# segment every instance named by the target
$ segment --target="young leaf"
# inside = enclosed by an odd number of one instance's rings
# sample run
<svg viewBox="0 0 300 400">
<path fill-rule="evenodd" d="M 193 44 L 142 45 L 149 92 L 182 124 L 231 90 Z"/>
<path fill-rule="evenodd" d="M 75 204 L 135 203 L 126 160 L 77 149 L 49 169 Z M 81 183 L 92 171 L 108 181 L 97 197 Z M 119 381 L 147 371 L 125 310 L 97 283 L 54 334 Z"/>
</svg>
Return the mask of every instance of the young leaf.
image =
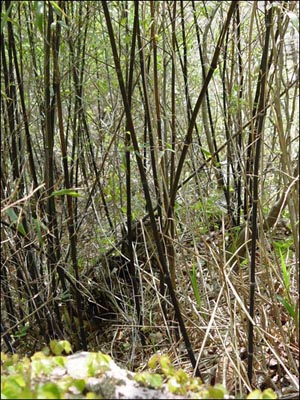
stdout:
<svg viewBox="0 0 300 400">
<path fill-rule="evenodd" d="M 38 396 L 38 398 L 51 399 L 58 399 L 62 398 L 62 392 L 58 385 L 58 384 L 50 382 L 44 384 L 39 387 L 38 388 L 37 392 Z"/>
<path fill-rule="evenodd" d="M 202 147 L 201 148 L 201 149 L 205 156 L 206 155 L 209 159 L 211 157 L 211 153 L 206 149 Z"/>
<path fill-rule="evenodd" d="M 72 387 L 73 385 L 81 394 L 84 391 L 86 384 L 85 380 L 83 379 L 74 379 L 72 383 Z"/>
<path fill-rule="evenodd" d="M 170 358 L 166 355 L 162 355 L 159 360 L 160 365 L 163 372 L 166 376 L 170 376 L 174 374 L 174 369 L 171 364 Z"/>
<path fill-rule="evenodd" d="M 154 388 L 159 388 L 162 386 L 163 380 L 162 376 L 158 374 L 147 372 L 149 371 L 143 371 L 145 372 L 135 374 L 134 379 L 138 382 L 146 386 L 148 386 Z"/>
<path fill-rule="evenodd" d="M 74 197 L 80 197 L 80 194 L 77 193 L 74 188 L 71 188 L 67 189 L 63 189 L 55 191 L 52 192 L 50 196 L 59 196 L 68 195 Z"/>
<path fill-rule="evenodd" d="M 278 397 L 276 393 L 275 393 L 273 389 L 269 388 L 268 388 L 263 391 L 263 396 L 262 398 L 266 400 L 269 399 L 277 399 Z"/>
<path fill-rule="evenodd" d="M 168 389 L 171 393 L 174 393 L 184 395 L 186 392 L 186 388 L 179 383 L 176 379 L 175 377 L 171 377 L 168 381 L 167 383 Z"/>
<path fill-rule="evenodd" d="M 158 355 L 160 354 L 154 353 L 156 354 L 152 355 L 148 362 L 148 368 L 153 369 L 155 369 L 159 361 L 160 356 Z"/>
<path fill-rule="evenodd" d="M 268 388 L 262 392 L 262 391 L 258 389 L 251 392 L 247 397 L 247 399 L 276 399 L 278 398 L 276 393 L 270 388 Z"/>
<path fill-rule="evenodd" d="M 281 296 L 280 295 L 276 295 L 277 298 L 282 304 L 293 319 L 296 317 L 295 310 L 291 304 L 285 299 Z"/>
<path fill-rule="evenodd" d="M 215 386 L 210 386 L 208 387 L 209 399 L 224 399 L 225 395 L 227 392 L 225 388 L 220 384 L 216 384 Z"/>
<path fill-rule="evenodd" d="M 19 217 L 12 208 L 10 208 L 6 210 L 6 211 L 9 217 L 12 222 L 12 223 L 17 224 L 17 228 L 20 233 L 24 236 L 26 236 L 26 232 L 22 223 L 18 223 L 19 219 Z"/>
<path fill-rule="evenodd" d="M 62 354 L 62 353 L 64 350 L 67 354 L 71 352 L 72 351 L 71 346 L 69 342 L 65 340 L 51 340 L 49 345 L 52 352 L 54 354 L 58 356 Z"/>
</svg>

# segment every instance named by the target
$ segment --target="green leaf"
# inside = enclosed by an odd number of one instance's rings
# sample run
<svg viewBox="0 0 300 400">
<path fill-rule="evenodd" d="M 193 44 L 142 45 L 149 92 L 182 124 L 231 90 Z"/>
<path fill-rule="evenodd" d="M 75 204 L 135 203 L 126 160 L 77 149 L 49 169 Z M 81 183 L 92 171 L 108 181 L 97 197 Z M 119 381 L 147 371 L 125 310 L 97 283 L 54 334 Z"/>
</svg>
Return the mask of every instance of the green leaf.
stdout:
<svg viewBox="0 0 300 400">
<path fill-rule="evenodd" d="M 194 294 L 198 307 L 201 308 L 201 301 L 200 294 L 198 286 L 196 271 L 196 268 L 194 264 L 192 268 L 192 274 L 191 272 L 190 277 Z"/>
<path fill-rule="evenodd" d="M 21 327 L 18 331 L 14 332 L 13 337 L 16 338 L 20 338 L 26 336 L 29 329 L 29 325 L 24 325 L 26 326 Z"/>
<path fill-rule="evenodd" d="M 44 349 L 43 347 L 43 351 L 39 351 L 34 353 L 31 357 L 32 362 L 33 361 L 40 360 L 44 360 L 46 358 L 46 354 L 44 353 Z"/>
<path fill-rule="evenodd" d="M 21 395 L 26 387 L 26 383 L 24 377 L 20 375 L 14 375 L 10 376 L 1 376 L 1 399 L 4 398 L 12 399 L 25 398 Z"/>
<path fill-rule="evenodd" d="M 206 149 L 202 147 L 201 148 L 201 149 L 205 156 L 206 155 L 209 159 L 211 157 L 211 153 Z"/>
<path fill-rule="evenodd" d="M 180 369 L 178 371 L 177 369 L 174 375 L 177 381 L 182 384 L 185 383 L 187 383 L 189 381 L 189 377 L 187 373 L 184 370 Z"/>
<path fill-rule="evenodd" d="M 63 378 L 56 382 L 59 387 L 64 393 L 69 391 L 71 388 L 72 394 L 75 390 L 77 392 L 76 394 L 82 393 L 84 391 L 85 387 L 86 384 L 84 379 L 75 379 L 71 376 L 67 375 L 68 376 L 64 376 Z"/>
<path fill-rule="evenodd" d="M 20 375 L 17 375 L 13 377 L 14 381 L 15 384 L 20 387 L 24 388 L 26 385 L 26 383 L 24 377 Z"/>
<path fill-rule="evenodd" d="M 26 233 L 24 227 L 22 223 L 19 223 L 18 226 L 18 231 L 24 236 L 26 236 Z"/>
<path fill-rule="evenodd" d="M 63 356 L 56 356 L 54 357 L 53 358 L 53 362 L 54 360 L 56 364 L 57 363 L 60 367 L 64 368 L 65 366 L 66 358 Z"/>
<path fill-rule="evenodd" d="M 156 368 L 159 361 L 160 355 L 156 353 L 153 355 L 152 355 L 148 362 L 148 368 L 153 369 L 155 369 Z"/>
<path fill-rule="evenodd" d="M 34 228 L 36 232 L 39 242 L 40 245 L 43 245 L 44 243 L 43 237 L 42 234 L 42 230 L 46 231 L 47 233 L 47 227 L 41 220 L 37 218 L 33 218 L 34 224 Z"/>
<path fill-rule="evenodd" d="M 281 250 L 285 250 L 290 249 L 293 243 L 293 238 L 288 238 L 284 240 L 275 241 L 274 243 L 275 249 L 279 251 L 281 248 Z"/>
<path fill-rule="evenodd" d="M 61 355 L 63 351 L 69 354 L 72 350 L 71 346 L 69 342 L 65 340 L 51 340 L 49 345 L 52 352 L 54 354 L 57 356 Z"/>
<path fill-rule="evenodd" d="M 44 10 L 45 2 L 43 1 L 36 1 L 36 25 L 38 28 L 41 34 L 43 34 L 43 26 Z"/>
<path fill-rule="evenodd" d="M 191 378 L 190 376 L 188 386 L 190 391 L 198 392 L 200 387 L 201 387 L 203 383 L 199 377 L 195 377 Z"/>
<path fill-rule="evenodd" d="M 8 21 L 13 22 L 11 18 L 9 16 L 13 3 L 14 2 L 11 2 L 8 8 L 8 9 L 1 13 L 1 33 L 3 33 L 3 30 L 6 25 Z"/>
<path fill-rule="evenodd" d="M 227 392 L 223 385 L 219 384 L 214 385 L 216 386 L 210 386 L 208 387 L 208 391 L 209 397 L 207 398 L 214 399 L 224 399 L 225 395 Z"/>
<path fill-rule="evenodd" d="M 280 295 L 276 295 L 276 297 L 282 304 L 293 319 L 295 319 L 296 315 L 294 307 L 285 299 L 281 296 Z"/>
<path fill-rule="evenodd" d="M 41 351 L 45 356 L 49 356 L 50 354 L 50 350 L 48 346 L 44 346 Z"/>
<path fill-rule="evenodd" d="M 96 353 L 90 353 L 87 370 L 88 370 L 88 376 L 92 377 L 99 373 L 109 370 L 109 365 L 111 358 L 109 355 L 104 354 L 100 352 Z"/>
<path fill-rule="evenodd" d="M 174 374 L 174 369 L 171 364 L 170 358 L 166 355 L 162 355 L 159 360 L 160 365 L 163 372 L 166 376 L 169 376 Z"/>
<path fill-rule="evenodd" d="M 58 399 L 62 398 L 62 391 L 56 383 L 48 382 L 39 387 L 38 388 L 37 392 L 38 398 L 43 399 Z"/>
<path fill-rule="evenodd" d="M 60 355 L 63 351 L 64 350 L 62 345 L 58 342 L 60 341 L 52 340 L 51 340 L 49 345 L 50 345 L 51 352 L 56 355 Z"/>
<path fill-rule="evenodd" d="M 59 196 L 68 195 L 74 197 L 80 197 L 80 193 L 79 195 L 75 190 L 76 189 L 71 188 L 69 189 L 63 189 L 55 191 L 53 191 L 50 196 L 50 197 L 55 196 Z"/>
<path fill-rule="evenodd" d="M 262 399 L 262 394 L 261 390 L 258 389 L 253 391 L 247 396 L 247 399 Z"/>
<path fill-rule="evenodd" d="M 268 388 L 264 390 L 263 393 L 262 399 L 277 399 L 278 397 L 276 393 L 275 393 L 273 389 L 269 388 Z"/>
<path fill-rule="evenodd" d="M 83 379 L 74 379 L 72 383 L 72 387 L 73 385 L 81 394 L 84 391 L 86 384 L 85 380 Z"/>
<path fill-rule="evenodd" d="M 141 373 L 136 373 L 134 377 L 135 381 L 147 386 L 154 388 L 162 388 L 163 378 L 161 375 L 155 373 L 147 372 L 149 371 L 145 371 Z"/>
<path fill-rule="evenodd" d="M 20 219 L 18 215 L 17 215 L 13 209 L 14 208 L 8 208 L 6 211 L 12 223 L 17 225 L 17 228 L 20 233 L 24 236 L 26 236 L 26 232 L 24 228 L 23 224 L 18 222 Z"/>
<path fill-rule="evenodd" d="M 73 298 L 72 297 L 72 296 L 69 290 L 68 289 L 60 295 L 60 300 L 64 302 L 68 301 Z"/>
<path fill-rule="evenodd" d="M 283 254 L 282 253 L 280 248 L 279 247 L 279 252 L 281 264 L 281 267 L 284 280 L 285 288 L 287 291 L 288 292 L 289 292 L 290 286 L 290 280 L 289 273 L 288 273 L 286 265 Z"/>
<path fill-rule="evenodd" d="M 97 355 L 96 354 L 98 360 L 100 364 L 105 366 L 109 366 L 110 360 L 111 362 L 111 357 L 108 355 L 101 352 L 98 352 Z"/>
<path fill-rule="evenodd" d="M 262 393 L 262 391 L 258 389 L 250 393 L 247 397 L 247 399 L 277 399 L 278 397 L 276 393 L 270 388 L 267 389 L 265 389 Z"/>
<path fill-rule="evenodd" d="M 51 6 L 52 6 L 55 13 L 60 17 L 62 15 L 66 16 L 64 17 L 68 17 L 67 15 L 63 10 L 57 3 L 56 1 L 50 1 Z"/>
<path fill-rule="evenodd" d="M 168 389 L 171 393 L 182 394 L 180 395 L 185 395 L 187 391 L 187 387 L 183 385 L 180 384 L 177 380 L 175 376 L 172 376 L 168 381 L 167 383 Z"/>
<path fill-rule="evenodd" d="M 52 372 L 57 366 L 51 357 L 47 357 L 44 355 L 40 352 L 39 352 L 37 353 L 36 353 L 31 357 L 32 361 L 31 363 L 32 377 L 38 377 L 42 374 L 44 374 L 49 377 Z M 41 358 L 36 358 L 36 357 L 38 353 L 41 353 L 39 356 Z"/>
<path fill-rule="evenodd" d="M 99 398 L 97 394 L 92 392 L 88 392 L 86 395 L 86 399 L 97 399 Z"/>
</svg>

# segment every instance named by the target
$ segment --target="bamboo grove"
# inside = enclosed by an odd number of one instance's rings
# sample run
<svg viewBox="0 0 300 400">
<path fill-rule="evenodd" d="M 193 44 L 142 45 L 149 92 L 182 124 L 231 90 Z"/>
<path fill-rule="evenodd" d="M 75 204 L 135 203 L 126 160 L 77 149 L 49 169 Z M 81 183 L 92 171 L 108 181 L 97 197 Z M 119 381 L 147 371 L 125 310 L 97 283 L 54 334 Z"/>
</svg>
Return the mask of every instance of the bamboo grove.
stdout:
<svg viewBox="0 0 300 400">
<path fill-rule="evenodd" d="M 190 371 L 208 383 L 211 367 L 217 370 L 213 379 L 217 380 L 221 360 L 228 359 L 232 371 L 240 377 L 230 387 L 235 394 L 258 386 L 258 370 L 268 370 L 267 358 L 274 357 L 283 375 L 295 386 L 299 340 L 299 203 L 299 106 L 298 102 L 299 38 L 298 2 L 294 1 L 21 1 L 6 1 L 1 3 L 1 229 L 2 251 L 1 274 L 1 334 L 9 349 L 31 354 L 54 338 L 68 339 L 77 350 L 106 349 L 132 368 L 140 365 L 156 350 L 168 352 L 180 363 L 187 363 Z M 230 386 L 230 367 L 226 383 Z M 240 357 L 245 347 L 245 361 Z"/>
</svg>

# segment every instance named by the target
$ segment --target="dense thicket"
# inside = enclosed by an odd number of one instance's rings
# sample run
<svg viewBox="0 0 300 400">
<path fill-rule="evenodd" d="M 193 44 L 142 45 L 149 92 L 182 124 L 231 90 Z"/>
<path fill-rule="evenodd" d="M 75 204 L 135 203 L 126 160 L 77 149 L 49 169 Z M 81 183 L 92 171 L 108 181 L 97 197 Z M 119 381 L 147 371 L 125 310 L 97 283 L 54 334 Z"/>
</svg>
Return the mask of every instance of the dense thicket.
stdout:
<svg viewBox="0 0 300 400">
<path fill-rule="evenodd" d="M 297 2 L 177 1 L 22 1 L 1 1 L 1 216 L 2 252 L 1 275 L 1 333 L 9 349 L 31 354 L 54 338 L 67 338 L 76 349 L 101 349 L 134 369 L 155 351 L 167 352 L 181 365 L 192 366 L 194 373 L 206 381 L 224 381 L 230 390 L 239 393 L 253 386 L 294 387 L 296 383 L 299 336 L 299 203 L 299 91 L 299 26 Z"/>
</svg>

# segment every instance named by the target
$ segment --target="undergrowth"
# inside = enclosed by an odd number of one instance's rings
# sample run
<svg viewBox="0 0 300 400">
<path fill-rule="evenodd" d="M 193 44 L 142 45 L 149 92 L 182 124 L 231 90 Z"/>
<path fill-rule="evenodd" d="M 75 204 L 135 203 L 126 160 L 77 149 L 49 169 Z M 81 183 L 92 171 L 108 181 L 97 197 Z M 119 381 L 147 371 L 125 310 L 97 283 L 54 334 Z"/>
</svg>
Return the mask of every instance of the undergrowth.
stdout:
<svg viewBox="0 0 300 400">
<path fill-rule="evenodd" d="M 61 353 L 71 353 L 71 347 L 68 341 L 51 341 L 50 348 L 46 347 L 40 352 L 35 353 L 32 357 L 21 357 L 17 354 L 11 355 L 1 353 L 2 370 L 1 375 L 1 399 L 49 399 L 82 398 L 90 399 L 99 398 L 95 392 L 86 390 L 86 379 L 76 379 L 63 373 L 61 378 L 56 374 L 54 379 L 53 374 L 55 369 L 60 368 L 64 369 L 66 358 Z M 158 389 L 165 387 L 171 393 L 190 398 L 199 399 L 218 399 L 235 398 L 229 395 L 226 389 L 222 384 L 210 385 L 203 384 L 199 378 L 192 377 L 181 368 L 177 369 L 173 366 L 168 356 L 155 354 L 149 359 L 147 370 L 134 375 L 134 379 L 140 386 Z M 90 354 L 86 377 L 100 376 L 108 370 L 110 357 L 100 352 Z M 262 390 L 255 390 L 248 395 L 246 399 L 276 399 L 278 395 L 271 389 Z"/>
</svg>

